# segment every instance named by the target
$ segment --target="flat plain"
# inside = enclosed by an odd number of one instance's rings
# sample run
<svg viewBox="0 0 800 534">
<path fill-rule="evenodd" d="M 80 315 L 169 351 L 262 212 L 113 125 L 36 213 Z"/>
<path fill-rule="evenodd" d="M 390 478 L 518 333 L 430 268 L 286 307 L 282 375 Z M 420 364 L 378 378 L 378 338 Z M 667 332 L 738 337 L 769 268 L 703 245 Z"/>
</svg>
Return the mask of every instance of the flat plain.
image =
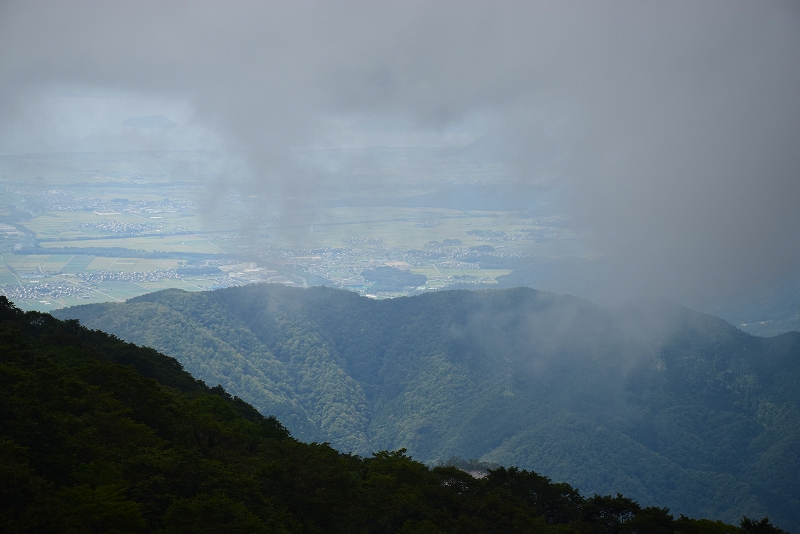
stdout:
<svg viewBox="0 0 800 534">
<path fill-rule="evenodd" d="M 436 207 L 438 190 L 452 188 L 453 175 L 424 171 L 425 165 L 404 154 L 393 172 L 383 175 L 370 185 L 370 192 L 387 205 L 349 205 L 347 200 L 354 192 L 332 190 L 325 200 L 309 199 L 297 210 L 267 190 L 252 193 L 252 180 L 237 160 L 208 150 L 142 153 L 47 154 L 0 157 L 0 283 L 0 290 L 24 309 L 48 310 L 81 303 L 124 300 L 144 293 L 172 287 L 197 290 L 268 281 L 297 285 L 325 283 L 369 294 L 371 285 L 360 276 L 364 270 L 385 264 L 427 276 L 426 286 L 373 295 L 382 298 L 455 286 L 492 287 L 499 276 L 513 272 L 513 258 L 585 254 L 585 240 L 573 232 L 563 218 L 530 210 L 496 210 L 481 208 L 480 189 L 473 206 L 448 207 L 448 193 L 442 194 L 442 207 Z M 499 166 L 476 171 L 462 165 L 460 180 L 468 184 L 493 182 L 503 175 Z M 321 153 L 307 156 L 322 168 L 340 153 Z"/>
</svg>

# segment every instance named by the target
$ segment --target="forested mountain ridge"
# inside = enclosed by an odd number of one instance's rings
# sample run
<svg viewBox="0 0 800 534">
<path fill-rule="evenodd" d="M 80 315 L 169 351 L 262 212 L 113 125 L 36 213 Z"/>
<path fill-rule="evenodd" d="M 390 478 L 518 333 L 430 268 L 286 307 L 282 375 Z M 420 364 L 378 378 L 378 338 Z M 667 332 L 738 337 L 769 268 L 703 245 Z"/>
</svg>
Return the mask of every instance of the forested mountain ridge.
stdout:
<svg viewBox="0 0 800 534">
<path fill-rule="evenodd" d="M 261 416 L 255 409 L 218 387 L 210 388 L 189 376 L 174 359 L 69 321 L 63 322 L 36 312 L 23 313 L 0 296 L 0 512 L 0 530 L 10 533 L 111 532 L 195 533 L 202 532 L 257 533 L 436 533 L 527 532 L 548 533 L 783 534 L 766 519 L 759 521 L 743 518 L 739 528 L 716 521 L 673 516 L 666 508 L 644 507 L 621 495 L 583 497 L 567 483 L 555 483 L 535 473 L 514 468 L 495 468 L 479 479 L 453 467 L 429 468 L 402 453 L 381 451 L 367 458 L 341 453 L 324 444 L 306 444 L 293 439 L 277 420 Z"/>
<path fill-rule="evenodd" d="M 736 521 L 738 514 L 768 515 L 780 525 L 797 530 L 800 522 L 798 451 L 800 447 L 800 334 L 792 333 L 768 339 L 747 335 L 721 320 L 660 300 L 644 300 L 609 310 L 580 299 L 521 288 L 502 291 L 450 291 L 379 302 L 328 288 L 300 289 L 263 285 L 192 294 L 176 290 L 154 293 L 120 304 L 90 305 L 59 311 L 59 316 L 79 318 L 87 326 L 112 332 L 124 339 L 153 347 L 177 358 L 193 374 L 211 384 L 219 383 L 266 414 L 275 414 L 298 438 L 329 441 L 340 450 L 365 454 L 374 450 L 407 448 L 413 456 L 430 462 L 455 455 L 528 468 L 574 485 L 586 493 L 622 492 L 648 504 L 666 505 L 679 513 Z"/>
</svg>

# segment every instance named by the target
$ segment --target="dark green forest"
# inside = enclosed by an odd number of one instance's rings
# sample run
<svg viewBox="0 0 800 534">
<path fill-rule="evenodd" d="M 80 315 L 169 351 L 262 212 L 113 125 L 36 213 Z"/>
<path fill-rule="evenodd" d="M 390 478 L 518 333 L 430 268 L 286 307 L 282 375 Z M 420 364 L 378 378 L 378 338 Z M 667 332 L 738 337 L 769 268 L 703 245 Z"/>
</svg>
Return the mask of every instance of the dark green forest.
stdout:
<svg viewBox="0 0 800 534">
<path fill-rule="evenodd" d="M 259 285 L 200 293 L 169 290 L 132 299 L 123 304 L 98 304 L 57 311 L 59 318 L 78 318 L 82 323 L 175 357 L 189 372 L 209 385 L 219 384 L 266 415 L 275 415 L 298 440 L 328 442 L 340 452 L 369 456 L 373 451 L 405 449 L 414 458 L 430 465 L 454 456 L 529 470 L 570 484 L 584 495 L 621 493 L 645 506 L 667 506 L 675 513 L 736 523 L 743 516 L 771 518 L 779 527 L 800 532 L 800 333 L 789 333 L 769 339 L 750 336 L 714 316 L 698 313 L 665 300 L 642 300 L 609 309 L 581 299 L 522 288 L 498 291 L 448 291 L 380 301 L 329 288 L 298 289 L 275 285 Z"/>
<path fill-rule="evenodd" d="M 23 313 L 0 296 L 0 458 L 0 530 L 7 533 L 28 532 L 409 532 L 592 532 L 781 533 L 766 519 L 741 518 L 740 529 L 717 521 L 673 517 L 666 508 L 644 507 L 620 494 L 585 498 L 567 483 L 556 483 L 531 471 L 499 467 L 478 479 L 454 467 L 428 468 L 402 452 L 379 451 L 366 458 L 339 452 L 326 444 L 297 442 L 276 418 L 261 416 L 253 407 L 219 387 L 210 388 L 184 371 L 176 360 L 148 348 L 140 348 L 99 331 L 88 330 L 75 321 L 63 322 L 36 312 Z"/>
<path fill-rule="evenodd" d="M 620 494 L 585 497 L 567 483 L 556 483 L 532 471 L 497 467 L 480 479 L 454 467 L 427 467 L 401 451 L 382 451 L 363 457 L 340 452 L 326 444 L 298 442 L 274 417 L 266 417 L 219 386 L 210 388 L 186 373 L 175 359 L 122 341 L 103 332 L 89 330 L 73 320 L 63 322 L 36 312 L 23 313 L 0 296 L 0 504 L 0 529 L 4 532 L 137 532 L 436 533 L 440 532 L 637 533 L 782 533 L 766 519 L 742 518 L 737 527 L 705 519 L 676 518 L 664 507 L 645 507 Z"/>
</svg>

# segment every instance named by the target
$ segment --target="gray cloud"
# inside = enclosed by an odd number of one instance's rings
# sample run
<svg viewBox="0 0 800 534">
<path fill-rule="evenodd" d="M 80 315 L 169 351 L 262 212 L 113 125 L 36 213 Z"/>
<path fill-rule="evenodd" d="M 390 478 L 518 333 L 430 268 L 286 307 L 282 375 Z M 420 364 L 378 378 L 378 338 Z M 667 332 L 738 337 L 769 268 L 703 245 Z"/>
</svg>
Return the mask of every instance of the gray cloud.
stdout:
<svg viewBox="0 0 800 534">
<path fill-rule="evenodd" d="M 792 2 L 635 2 L 560 3 L 408 2 L 387 5 L 358 2 L 217 3 L 3 2 L 0 6 L 0 135 L 8 140 L 10 128 L 26 129 L 46 93 L 69 87 L 124 92 L 194 110 L 192 120 L 217 133 L 222 144 L 246 156 L 257 187 L 294 196 L 314 183 L 314 175 L 295 166 L 291 150 L 314 146 L 338 146 L 345 135 L 342 125 L 376 122 L 400 123 L 426 141 L 466 123 L 502 135 L 514 152 L 519 187 L 559 186 L 567 189 L 568 207 L 584 229 L 593 233 L 596 252 L 609 260 L 609 289 L 627 296 L 657 292 L 690 304 L 736 287 L 776 277 L 800 265 L 800 155 L 800 12 Z M 544 176 L 536 162 L 543 150 L 556 153 L 568 163 Z M 127 114 L 137 116 L 171 113 L 161 109 Z M 368 127 L 358 134 L 370 141 Z"/>
</svg>

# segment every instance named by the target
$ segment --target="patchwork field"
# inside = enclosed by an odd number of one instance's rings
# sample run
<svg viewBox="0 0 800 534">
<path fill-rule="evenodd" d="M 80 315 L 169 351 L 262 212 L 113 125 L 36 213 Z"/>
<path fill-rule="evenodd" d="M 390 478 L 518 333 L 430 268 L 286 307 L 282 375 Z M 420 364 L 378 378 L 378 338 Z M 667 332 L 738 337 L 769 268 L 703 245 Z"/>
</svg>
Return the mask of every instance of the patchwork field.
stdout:
<svg viewBox="0 0 800 534">
<path fill-rule="evenodd" d="M 476 175 L 464 167 L 457 183 L 477 184 L 465 197 L 463 188 L 427 175 L 411 153 L 398 156 L 393 172 L 367 184 L 369 203 L 364 203 L 366 190 L 341 191 L 335 178 L 308 198 L 286 199 L 254 186 L 240 162 L 218 153 L 200 151 L 139 153 L 53 154 L 0 157 L 0 182 L 5 190 L 0 200 L 0 291 L 26 309 L 44 309 L 104 300 L 117 301 L 170 287 L 198 290 L 261 282 L 307 285 L 326 283 L 368 294 L 373 284 L 362 276 L 365 270 L 388 265 L 426 275 L 426 285 L 404 287 L 398 292 L 379 291 L 378 299 L 453 286 L 491 287 L 499 276 L 510 273 L 517 259 L 528 256 L 584 256 L 586 242 L 557 216 L 533 216 L 549 196 L 518 198 L 519 191 L 502 183 L 500 169 Z M 340 169 L 337 153 L 308 154 L 317 169 Z M 517 211 L 496 211 L 500 197 L 509 199 Z M 243 262 L 249 263 L 232 270 L 226 267 Z M 385 202 L 393 207 L 375 206 L 373 202 Z"/>
<path fill-rule="evenodd" d="M 89 241 L 69 240 L 47 243 L 48 247 L 72 247 L 76 248 L 89 247 L 124 248 L 149 252 L 169 252 L 217 254 L 229 252 L 216 245 L 207 236 L 194 234 L 188 235 L 117 238 L 111 238 Z"/>
<path fill-rule="evenodd" d="M 448 239 L 459 239 L 464 247 L 488 244 L 506 247 L 511 252 L 529 252 L 537 250 L 537 245 L 531 240 L 488 241 L 480 236 L 466 233 L 473 229 L 505 234 L 510 237 L 537 229 L 531 224 L 531 220 L 514 212 L 461 212 L 453 210 L 426 208 L 334 208 L 320 211 L 317 223 L 293 228 L 289 236 L 283 236 L 281 227 L 266 227 L 267 232 L 274 230 L 275 236 L 270 240 L 279 246 L 289 246 L 300 237 L 304 247 L 311 248 L 338 247 L 347 246 L 356 249 L 392 248 L 419 249 L 424 247 L 426 243 Z M 367 242 L 359 243 L 350 239 L 362 237 L 381 241 L 377 244 Z"/>
</svg>

